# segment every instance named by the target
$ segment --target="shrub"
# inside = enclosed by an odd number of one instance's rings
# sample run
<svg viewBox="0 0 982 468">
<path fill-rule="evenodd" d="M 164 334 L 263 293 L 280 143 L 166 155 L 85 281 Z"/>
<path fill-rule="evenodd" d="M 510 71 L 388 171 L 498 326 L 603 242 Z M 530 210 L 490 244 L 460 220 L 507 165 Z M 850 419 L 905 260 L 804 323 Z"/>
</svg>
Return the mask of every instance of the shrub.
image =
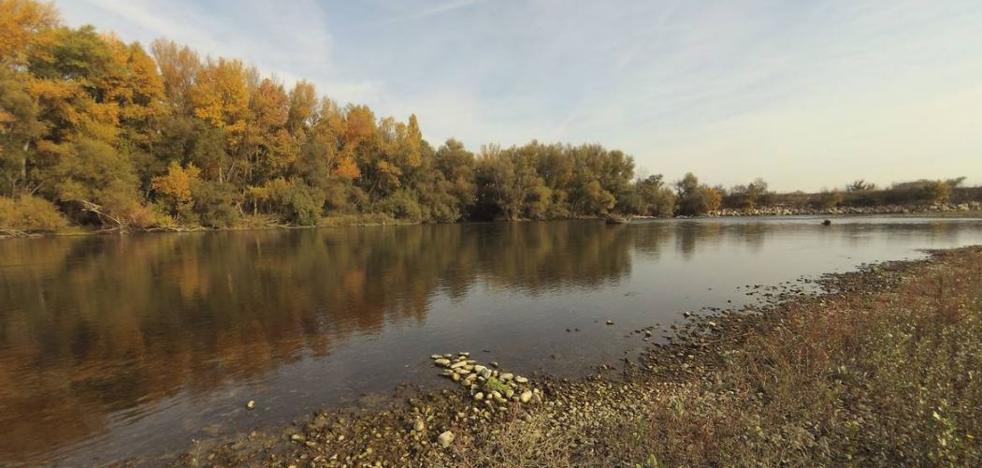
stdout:
<svg viewBox="0 0 982 468">
<path fill-rule="evenodd" d="M 17 199 L 13 199 L 6 197 L 0 197 L 0 229 L 4 229 L 31 232 L 53 232 L 68 226 L 68 222 L 55 205 L 44 199 L 32 196 L 23 196 Z"/>
<path fill-rule="evenodd" d="M 397 219 L 408 220 L 414 222 L 420 222 L 422 219 L 422 213 L 419 204 L 413 195 L 409 192 L 405 190 L 398 190 L 390 196 L 382 201 L 379 205 L 381 211 Z"/>
<path fill-rule="evenodd" d="M 207 181 L 196 185 L 192 190 L 193 194 L 195 212 L 199 214 L 201 223 L 205 226 L 219 228 L 231 227 L 237 224 L 241 216 L 238 206 L 241 201 L 241 196 L 231 184 Z"/>
</svg>

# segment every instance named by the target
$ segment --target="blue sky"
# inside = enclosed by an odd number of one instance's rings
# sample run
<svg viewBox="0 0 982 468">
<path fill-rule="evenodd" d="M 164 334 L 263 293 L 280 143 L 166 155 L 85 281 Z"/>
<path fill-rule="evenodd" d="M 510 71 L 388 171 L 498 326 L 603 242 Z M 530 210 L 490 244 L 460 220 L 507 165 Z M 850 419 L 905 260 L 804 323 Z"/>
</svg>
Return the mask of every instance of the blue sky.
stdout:
<svg viewBox="0 0 982 468">
<path fill-rule="evenodd" d="M 288 84 L 301 77 L 316 83 L 319 92 L 342 102 L 368 103 L 379 115 L 418 115 L 425 137 L 436 146 L 453 135 L 476 151 L 483 143 L 520 144 L 530 140 L 599 143 L 631 153 L 641 171 L 674 179 L 691 170 L 709 183 L 731 185 L 762 177 L 778 190 L 835 188 L 859 177 L 882 184 L 909 179 L 969 176 L 969 183 L 982 184 L 982 2 L 977 0 L 925 1 L 588 1 L 456 0 L 348 1 L 64 0 L 55 2 L 69 25 L 91 24 L 145 44 L 160 36 L 187 44 L 204 54 L 241 58 Z"/>
</svg>

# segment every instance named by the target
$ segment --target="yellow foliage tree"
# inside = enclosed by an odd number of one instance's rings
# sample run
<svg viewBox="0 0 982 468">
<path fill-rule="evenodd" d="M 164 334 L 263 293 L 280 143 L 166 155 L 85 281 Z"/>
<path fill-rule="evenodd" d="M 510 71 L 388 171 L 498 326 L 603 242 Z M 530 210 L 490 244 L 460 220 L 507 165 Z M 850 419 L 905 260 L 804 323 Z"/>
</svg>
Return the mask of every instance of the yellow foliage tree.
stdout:
<svg viewBox="0 0 982 468">
<path fill-rule="evenodd" d="M 225 131 L 233 138 L 233 143 L 239 142 L 245 130 L 249 116 L 249 105 L 248 74 L 246 68 L 240 60 L 229 60 L 221 58 L 215 61 L 209 60 L 207 64 L 197 72 L 194 84 L 189 93 L 194 115 Z"/>
<path fill-rule="evenodd" d="M 353 158 L 349 156 L 345 156 L 340 159 L 335 168 L 334 171 L 336 175 L 349 179 L 357 179 L 361 174 L 357 164 Z"/>
<path fill-rule="evenodd" d="M 301 130 L 308 128 L 315 114 L 317 103 L 316 91 L 314 85 L 304 80 L 299 80 L 289 94 L 289 105 L 287 125 L 288 129 L 295 134 L 299 134 Z"/>
<path fill-rule="evenodd" d="M 191 113 L 191 91 L 196 76 L 201 67 L 201 63 L 198 54 L 188 47 L 179 45 L 173 41 L 158 39 L 152 45 L 152 50 L 160 75 L 168 101 L 176 111 L 183 113 Z"/>
<path fill-rule="evenodd" d="M 184 167 L 173 161 L 170 165 L 166 174 L 162 176 L 155 177 L 152 182 L 153 189 L 159 193 L 171 197 L 176 201 L 180 203 L 185 203 L 192 200 L 192 192 L 194 185 L 200 181 L 200 170 L 191 163 Z"/>
<path fill-rule="evenodd" d="M 39 3 L 32 0 L 0 0 L 0 61 L 20 64 L 26 60 L 26 54 L 30 46 L 43 38 L 41 34 L 56 26 L 59 19 L 56 11 L 51 4 Z"/>
</svg>

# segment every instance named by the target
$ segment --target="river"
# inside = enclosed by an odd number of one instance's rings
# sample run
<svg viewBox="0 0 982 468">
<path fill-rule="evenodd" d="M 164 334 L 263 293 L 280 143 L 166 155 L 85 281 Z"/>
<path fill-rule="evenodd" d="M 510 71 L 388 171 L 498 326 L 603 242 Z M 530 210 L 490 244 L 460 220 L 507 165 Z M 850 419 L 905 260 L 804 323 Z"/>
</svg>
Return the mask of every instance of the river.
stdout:
<svg viewBox="0 0 982 468">
<path fill-rule="evenodd" d="M 409 382 L 429 389 L 443 385 L 428 360 L 432 353 L 471 351 L 483 361 L 496 361 L 526 375 L 545 370 L 557 376 L 578 376 L 597 365 L 633 355 L 646 344 L 631 330 L 659 323 L 665 327 L 688 310 L 748 303 L 745 285 L 777 283 L 853 269 L 865 262 L 919 257 L 918 249 L 982 244 L 982 220 L 869 217 L 843 218 L 826 227 L 816 217 L 642 221 L 620 226 L 588 221 L 397 226 L 163 234 L 158 233 L 4 240 L 0 248 L 0 464 L 37 463 L 98 464 L 133 456 L 162 457 L 188 447 L 192 440 L 287 424 L 321 407 L 370 404 L 391 395 L 398 384 Z M 258 402 L 255 411 L 244 408 L 247 400 Z"/>
</svg>

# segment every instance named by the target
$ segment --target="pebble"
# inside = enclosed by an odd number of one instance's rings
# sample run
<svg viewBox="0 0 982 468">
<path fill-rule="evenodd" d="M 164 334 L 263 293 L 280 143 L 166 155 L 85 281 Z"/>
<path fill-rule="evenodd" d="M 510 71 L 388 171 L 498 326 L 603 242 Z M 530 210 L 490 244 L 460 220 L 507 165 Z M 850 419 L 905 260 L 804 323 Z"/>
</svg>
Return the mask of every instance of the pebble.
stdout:
<svg viewBox="0 0 982 468">
<path fill-rule="evenodd" d="M 253 400 L 249 400 L 246 404 L 246 408 L 250 410 L 255 409 L 256 405 L 256 402 Z"/>
<path fill-rule="evenodd" d="M 437 440 L 440 446 L 444 448 L 448 448 L 453 442 L 455 438 L 454 434 L 450 431 L 445 431 L 438 436 Z"/>
<path fill-rule="evenodd" d="M 525 390 L 522 394 L 521 394 L 519 398 L 522 403 L 528 403 L 531 399 L 533 395 L 532 391 Z"/>
</svg>

